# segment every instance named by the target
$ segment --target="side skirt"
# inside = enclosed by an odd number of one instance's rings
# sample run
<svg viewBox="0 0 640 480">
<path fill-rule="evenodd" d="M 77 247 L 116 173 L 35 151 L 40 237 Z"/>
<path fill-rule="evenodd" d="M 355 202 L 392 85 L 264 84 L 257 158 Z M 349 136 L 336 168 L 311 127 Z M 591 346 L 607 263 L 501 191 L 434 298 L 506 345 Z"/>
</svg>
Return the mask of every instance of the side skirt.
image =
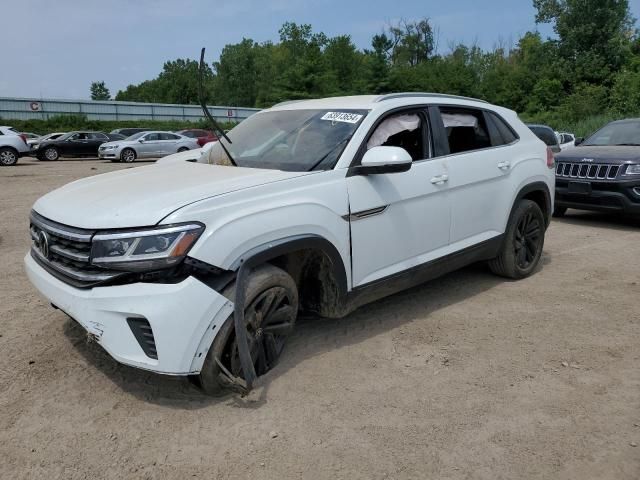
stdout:
<svg viewBox="0 0 640 480">
<path fill-rule="evenodd" d="M 493 238 L 465 249 L 398 273 L 355 288 L 347 294 L 345 315 L 366 304 L 426 282 L 476 262 L 488 260 L 496 257 L 502 245 L 504 235 L 500 235 Z"/>
</svg>

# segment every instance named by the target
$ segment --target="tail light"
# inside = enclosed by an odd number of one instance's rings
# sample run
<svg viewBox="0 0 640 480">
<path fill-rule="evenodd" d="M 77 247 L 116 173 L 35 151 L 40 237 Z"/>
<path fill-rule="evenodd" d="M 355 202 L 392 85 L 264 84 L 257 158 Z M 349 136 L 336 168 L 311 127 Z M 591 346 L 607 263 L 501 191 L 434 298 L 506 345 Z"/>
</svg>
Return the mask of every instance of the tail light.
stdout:
<svg viewBox="0 0 640 480">
<path fill-rule="evenodd" d="M 555 167 L 555 159 L 554 154 L 550 147 L 547 147 L 547 156 L 546 161 L 547 167 L 551 169 Z"/>
<path fill-rule="evenodd" d="M 26 135 L 22 134 L 19 134 L 20 138 L 22 139 L 25 144 L 29 144 L 27 142 L 27 138 Z"/>
</svg>

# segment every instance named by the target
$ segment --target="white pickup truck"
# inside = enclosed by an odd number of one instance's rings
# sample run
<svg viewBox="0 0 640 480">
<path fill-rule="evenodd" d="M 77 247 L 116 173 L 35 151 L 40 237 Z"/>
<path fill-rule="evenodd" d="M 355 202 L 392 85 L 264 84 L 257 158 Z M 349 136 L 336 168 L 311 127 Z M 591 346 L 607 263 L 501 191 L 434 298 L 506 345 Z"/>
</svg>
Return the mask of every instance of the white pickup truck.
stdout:
<svg viewBox="0 0 640 480">
<path fill-rule="evenodd" d="M 553 206 L 555 174 L 553 153 L 510 110 L 469 98 L 414 93 L 333 98 L 285 103 L 253 115 L 207 148 L 176 154 L 150 166 L 119 171 L 79 180 L 43 196 L 34 205 L 30 220 L 33 243 L 24 260 L 29 279 L 51 303 L 77 321 L 118 362 L 164 374 L 191 376 L 210 394 L 220 393 L 225 386 L 251 387 L 255 379 L 275 366 L 300 311 L 340 318 L 361 305 L 474 262 L 487 261 L 494 273 L 517 280 L 537 270 Z"/>
<path fill-rule="evenodd" d="M 30 147 L 27 143 L 27 138 L 12 127 L 6 126 L 0 126 L 0 166 L 12 166 L 16 164 L 21 154 L 28 154 Z"/>
</svg>

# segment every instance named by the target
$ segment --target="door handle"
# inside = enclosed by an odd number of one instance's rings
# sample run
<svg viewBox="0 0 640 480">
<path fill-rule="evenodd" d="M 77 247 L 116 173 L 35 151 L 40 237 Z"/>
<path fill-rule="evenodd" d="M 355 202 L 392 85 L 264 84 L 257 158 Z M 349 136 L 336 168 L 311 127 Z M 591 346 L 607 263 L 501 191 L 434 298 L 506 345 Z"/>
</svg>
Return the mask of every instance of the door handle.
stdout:
<svg viewBox="0 0 640 480">
<path fill-rule="evenodd" d="M 443 174 L 443 175 L 436 176 L 430 179 L 432 184 L 441 185 L 448 181 L 448 176 L 447 174 Z"/>
<path fill-rule="evenodd" d="M 509 169 L 511 165 L 509 161 L 502 161 L 504 162 L 499 162 L 497 166 L 501 169 L 503 170 L 507 170 Z"/>
</svg>

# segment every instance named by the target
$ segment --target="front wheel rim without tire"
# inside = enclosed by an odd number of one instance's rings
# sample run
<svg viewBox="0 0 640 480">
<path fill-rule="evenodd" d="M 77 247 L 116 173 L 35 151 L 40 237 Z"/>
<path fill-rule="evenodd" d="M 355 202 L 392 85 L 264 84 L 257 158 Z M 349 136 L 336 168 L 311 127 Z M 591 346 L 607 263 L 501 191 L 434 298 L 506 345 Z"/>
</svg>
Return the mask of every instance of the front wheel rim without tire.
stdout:
<svg viewBox="0 0 640 480">
<path fill-rule="evenodd" d="M 514 242 L 516 264 L 520 269 L 525 270 L 535 261 L 538 255 L 541 243 L 542 235 L 542 226 L 537 218 L 533 213 L 529 212 L 522 216 L 516 227 Z"/>
<path fill-rule="evenodd" d="M 0 152 L 0 162 L 4 165 L 12 165 L 17 162 L 17 157 L 15 153 L 9 150 L 5 150 L 5 151 Z"/>
</svg>

